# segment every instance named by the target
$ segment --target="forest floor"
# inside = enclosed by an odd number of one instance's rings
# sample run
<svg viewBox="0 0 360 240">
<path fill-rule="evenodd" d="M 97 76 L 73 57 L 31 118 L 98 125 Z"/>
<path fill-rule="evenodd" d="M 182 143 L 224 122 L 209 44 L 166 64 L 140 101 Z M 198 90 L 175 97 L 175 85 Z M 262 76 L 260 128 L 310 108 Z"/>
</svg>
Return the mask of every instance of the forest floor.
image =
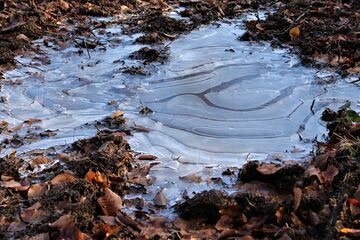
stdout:
<svg viewBox="0 0 360 240">
<path fill-rule="evenodd" d="M 160 190 L 151 203 L 140 198 L 130 201 L 124 198 L 127 194 L 146 192 L 146 187 L 154 181 L 148 175 L 156 157 L 151 155 L 140 155 L 131 151 L 126 139 L 133 130 L 127 129 L 121 112 L 117 112 L 102 121 L 97 135 L 91 138 L 77 141 L 60 154 L 50 150 L 35 150 L 18 156 L 15 151 L 0 160 L 0 237 L 9 239 L 215 239 L 358 239 L 360 234 L 360 118 L 357 112 L 345 107 L 336 112 L 326 108 L 321 119 L 327 122 L 329 134 L 327 143 L 318 143 L 315 155 L 311 161 L 303 163 L 284 161 L 280 164 L 252 161 L 245 164 L 238 173 L 230 170 L 222 173 L 236 179 L 235 191 L 230 195 L 224 191 L 212 190 L 196 194 L 191 198 L 186 197 L 173 207 L 178 216 L 174 221 L 155 214 L 169 203 Z M 359 15 L 360 5 L 358 1 L 218 1 L 120 1 L 91 0 L 77 1 L 13 1 L 0 2 L 0 56 L 1 71 L 15 67 L 17 63 L 15 56 L 30 54 L 39 50 L 31 44 L 32 40 L 43 37 L 45 45 L 50 42 L 61 47 L 76 45 L 80 52 L 101 47 L 98 42 L 88 40 L 93 34 L 92 29 L 107 27 L 102 21 L 91 20 L 93 16 L 117 16 L 117 21 L 123 25 L 125 34 L 145 33 L 135 41 L 151 45 L 169 41 L 204 24 L 258 9 L 276 11 L 263 20 L 253 20 L 246 23 L 248 30 L 239 40 L 263 40 L 272 41 L 274 47 L 289 47 L 299 54 L 304 63 L 317 67 L 331 66 L 344 75 L 359 73 L 360 43 Z M 132 57 L 146 62 L 166 61 L 166 54 L 149 46 L 133 53 Z M 180 13 L 186 20 L 171 18 L 165 14 L 178 6 L 185 7 Z M 1 133 L 15 131 L 2 122 Z M 132 73 L 141 75 L 141 69 L 127 69 Z M 124 211 L 127 206 L 138 209 L 131 213 Z M 144 165 L 140 165 L 139 161 L 149 161 Z M 32 125 L 35 120 L 23 124 Z"/>
</svg>

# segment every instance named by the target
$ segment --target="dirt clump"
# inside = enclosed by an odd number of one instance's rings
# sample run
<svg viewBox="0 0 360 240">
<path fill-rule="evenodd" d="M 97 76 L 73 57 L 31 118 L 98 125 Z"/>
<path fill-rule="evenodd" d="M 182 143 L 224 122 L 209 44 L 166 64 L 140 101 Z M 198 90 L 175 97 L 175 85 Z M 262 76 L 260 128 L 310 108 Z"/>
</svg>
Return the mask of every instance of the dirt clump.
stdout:
<svg viewBox="0 0 360 240">
<path fill-rule="evenodd" d="M 168 54 L 166 50 L 167 49 L 161 49 L 159 50 L 151 48 L 145 47 L 144 47 L 139 50 L 132 53 L 130 56 L 131 59 L 143 60 L 145 65 L 146 64 L 153 62 L 163 62 L 167 60 L 168 58 Z"/>
</svg>

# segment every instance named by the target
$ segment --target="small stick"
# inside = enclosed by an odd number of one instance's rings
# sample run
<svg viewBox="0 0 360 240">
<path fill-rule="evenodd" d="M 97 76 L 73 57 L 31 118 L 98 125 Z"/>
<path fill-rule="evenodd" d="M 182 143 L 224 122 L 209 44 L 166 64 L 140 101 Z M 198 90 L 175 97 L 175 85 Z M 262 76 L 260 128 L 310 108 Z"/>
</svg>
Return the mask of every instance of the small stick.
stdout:
<svg viewBox="0 0 360 240">
<path fill-rule="evenodd" d="M 87 44 L 86 40 L 82 40 L 84 41 L 84 45 L 87 51 L 89 59 L 91 59 L 91 56 L 89 50 L 87 46 Z"/>
<path fill-rule="evenodd" d="M 313 109 L 315 102 L 315 98 L 312 102 L 310 109 L 313 114 L 315 114 L 314 110 Z"/>
<path fill-rule="evenodd" d="M 28 67 L 33 68 L 39 70 L 43 72 L 44 72 L 46 71 L 38 67 L 25 64 L 15 59 L 14 59 L 16 62 L 25 67 Z"/>
</svg>

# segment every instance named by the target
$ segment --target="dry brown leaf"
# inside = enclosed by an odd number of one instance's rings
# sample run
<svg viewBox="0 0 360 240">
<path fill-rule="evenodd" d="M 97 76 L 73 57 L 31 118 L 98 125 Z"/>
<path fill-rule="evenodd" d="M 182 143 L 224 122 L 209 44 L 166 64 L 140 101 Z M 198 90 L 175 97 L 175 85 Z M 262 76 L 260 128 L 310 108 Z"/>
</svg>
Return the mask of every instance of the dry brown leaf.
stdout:
<svg viewBox="0 0 360 240">
<path fill-rule="evenodd" d="M 294 194 L 294 207 L 293 205 L 294 211 L 293 209 L 294 213 L 298 208 L 300 206 L 302 195 L 302 190 L 300 188 L 296 187 L 295 186 L 293 190 Z"/>
<path fill-rule="evenodd" d="M 154 202 L 155 206 L 160 207 L 166 207 L 168 203 L 168 201 L 164 194 L 162 190 L 161 190 L 155 195 Z"/>
<path fill-rule="evenodd" d="M 285 218 L 285 208 L 283 207 L 279 207 L 281 208 L 278 208 L 275 214 L 276 218 L 276 222 L 280 225 L 284 222 Z"/>
<path fill-rule="evenodd" d="M 193 182 L 200 183 L 202 180 L 201 176 L 200 176 L 193 174 L 189 174 L 191 175 L 181 176 L 179 178 L 180 180 L 189 182 Z"/>
<path fill-rule="evenodd" d="M 328 167 L 325 171 L 321 172 L 321 175 L 324 183 L 332 183 L 335 177 L 338 175 L 339 171 L 336 167 L 332 165 L 333 166 L 328 166 Z"/>
<path fill-rule="evenodd" d="M 105 223 L 111 225 L 117 225 L 116 218 L 117 217 L 111 216 L 99 216 L 100 219 Z"/>
<path fill-rule="evenodd" d="M 101 197 L 97 200 L 103 211 L 105 215 L 116 216 L 119 210 L 121 210 L 122 206 L 122 199 L 115 193 L 108 188 L 105 188 L 105 195 Z"/>
<path fill-rule="evenodd" d="M 152 160 L 156 160 L 157 158 L 157 156 L 151 155 L 139 155 L 137 158 L 140 160 L 147 160 L 151 161 Z"/>
<path fill-rule="evenodd" d="M 310 210 L 309 213 L 309 217 L 311 224 L 315 226 L 319 224 L 320 223 L 320 219 L 317 213 L 314 212 Z"/>
<path fill-rule="evenodd" d="M 46 219 L 48 217 L 45 211 L 40 209 L 41 208 L 41 204 L 38 202 L 26 209 L 23 210 L 20 214 L 21 219 L 26 223 L 37 224 L 41 222 Z"/>
<path fill-rule="evenodd" d="M 121 111 L 117 111 L 111 115 L 112 120 L 113 119 L 117 119 L 123 117 L 124 113 Z"/>
<path fill-rule="evenodd" d="M 76 177 L 72 174 L 65 172 L 63 173 L 61 173 L 53 178 L 50 182 L 51 182 L 51 184 L 55 186 L 64 185 L 74 182 L 76 179 Z"/>
<path fill-rule="evenodd" d="M 15 179 L 11 176 L 6 174 L 2 174 L 1 176 L 1 180 L 4 181 L 9 181 Z"/>
<path fill-rule="evenodd" d="M 30 187 L 27 194 L 28 198 L 38 198 L 44 195 L 47 190 L 47 188 L 46 184 L 41 183 L 39 184 L 35 184 L 31 186 Z"/>
<path fill-rule="evenodd" d="M 311 166 L 307 168 L 305 172 L 305 176 L 309 178 L 313 176 L 316 176 L 320 183 L 323 183 L 323 179 L 322 177 L 319 169 L 313 166 Z"/>
<path fill-rule="evenodd" d="M 347 233 L 360 234 L 360 229 L 347 228 L 343 228 L 339 231 L 342 233 L 346 233 L 345 234 Z"/>
<path fill-rule="evenodd" d="M 91 182 L 95 179 L 95 175 L 96 175 L 94 171 L 91 170 L 93 169 L 88 169 L 90 170 L 86 173 L 85 178 L 87 181 Z"/>
<path fill-rule="evenodd" d="M 231 217 L 226 215 L 222 215 L 215 225 L 215 228 L 219 231 L 227 230 L 228 229 L 232 229 L 233 227 L 232 228 L 232 223 L 233 221 Z"/>
<path fill-rule="evenodd" d="M 60 235 L 57 239 L 76 240 L 90 240 L 91 238 L 87 235 L 79 230 L 76 226 L 74 222 L 74 218 L 69 214 L 65 215 L 61 217 L 56 221 L 52 223 L 49 223 L 49 226 L 53 228 L 58 228 L 60 231 Z"/>
<path fill-rule="evenodd" d="M 30 125 L 32 125 L 33 123 L 37 123 L 43 121 L 41 119 L 35 118 L 30 118 L 27 120 L 23 122 Z"/>
<path fill-rule="evenodd" d="M 30 166 L 33 167 L 37 166 L 38 165 L 50 163 L 51 161 L 50 159 L 44 156 L 39 156 L 30 161 Z"/>
<path fill-rule="evenodd" d="M 256 168 L 258 172 L 264 175 L 270 175 L 274 174 L 282 168 L 283 167 L 279 167 L 274 164 L 263 164 L 261 165 Z"/>
<path fill-rule="evenodd" d="M 289 34 L 292 40 L 293 40 L 299 37 L 300 35 L 300 30 L 299 26 L 298 26 L 291 28 L 289 32 Z"/>
<path fill-rule="evenodd" d="M 35 235 L 36 236 L 22 238 L 22 240 L 50 240 L 50 236 L 49 233 L 43 233 L 39 234 Z"/>
<path fill-rule="evenodd" d="M 1 187 L 10 188 L 14 189 L 16 191 L 27 191 L 29 187 L 30 186 L 26 183 L 24 183 L 22 184 L 16 181 L 12 180 L 8 181 L 1 181 L 0 184 Z"/>
<path fill-rule="evenodd" d="M 303 223 L 301 221 L 293 211 L 291 214 L 291 219 L 293 223 L 296 227 L 303 227 Z"/>
<path fill-rule="evenodd" d="M 109 182 L 106 177 L 106 176 L 102 174 L 98 171 L 96 172 L 95 173 L 94 180 L 98 183 L 102 184 L 104 186 L 109 186 Z"/>
<path fill-rule="evenodd" d="M 26 228 L 26 224 L 22 222 L 13 222 L 8 226 L 7 231 L 10 232 L 17 232 L 24 231 Z"/>
</svg>

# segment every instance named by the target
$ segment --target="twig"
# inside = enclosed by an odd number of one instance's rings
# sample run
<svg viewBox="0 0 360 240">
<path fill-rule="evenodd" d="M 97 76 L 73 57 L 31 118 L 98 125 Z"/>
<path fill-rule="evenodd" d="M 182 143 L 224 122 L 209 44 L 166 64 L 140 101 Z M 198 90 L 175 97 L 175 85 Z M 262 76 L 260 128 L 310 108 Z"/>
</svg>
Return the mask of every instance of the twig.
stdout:
<svg viewBox="0 0 360 240">
<path fill-rule="evenodd" d="M 82 40 L 84 41 L 84 45 L 87 51 L 89 58 L 90 60 L 91 58 L 91 57 L 87 44 L 86 40 Z"/>
<path fill-rule="evenodd" d="M 39 70 L 43 72 L 44 72 L 46 71 L 38 67 L 29 65 L 27 64 L 25 64 L 15 59 L 14 59 L 16 62 L 25 67 L 28 67 L 33 68 Z"/>
<path fill-rule="evenodd" d="M 313 109 L 315 102 L 315 98 L 312 102 L 310 109 L 313 114 L 315 114 L 314 110 Z"/>
</svg>

